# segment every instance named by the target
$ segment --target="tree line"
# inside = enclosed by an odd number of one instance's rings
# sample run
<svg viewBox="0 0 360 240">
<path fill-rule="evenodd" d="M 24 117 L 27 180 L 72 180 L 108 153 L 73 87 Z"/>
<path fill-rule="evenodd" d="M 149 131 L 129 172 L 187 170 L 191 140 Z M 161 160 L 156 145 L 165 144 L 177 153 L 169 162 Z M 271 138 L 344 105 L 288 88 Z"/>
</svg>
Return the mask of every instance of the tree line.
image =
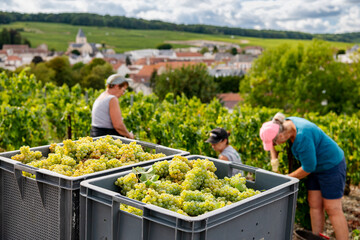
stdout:
<svg viewBox="0 0 360 240">
<path fill-rule="evenodd" d="M 236 35 L 249 37 L 266 38 L 297 39 L 311 39 L 316 38 L 331 41 L 354 42 L 360 42 L 360 33 L 330 34 L 315 34 L 293 31 L 265 30 L 259 30 L 240 28 L 236 28 L 216 26 L 201 24 L 177 24 L 165 22 L 157 20 L 148 20 L 125 17 L 126 16 L 118 16 L 102 15 L 90 13 L 38 13 L 34 14 L 26 13 L 8 12 L 0 11 L 0 24 L 7 24 L 18 21 L 43 22 L 62 23 L 74 25 L 108 27 L 115 27 L 129 29 L 160 30 L 182 31 L 187 32 L 207 34 L 213 34 Z"/>
<path fill-rule="evenodd" d="M 27 44 L 30 48 L 31 46 L 31 45 L 30 41 L 26 38 L 22 37 L 19 31 L 15 29 L 11 29 L 10 27 L 9 31 L 7 28 L 3 28 L 0 35 L 0 49 L 2 49 L 3 45 L 6 44 Z"/>
</svg>

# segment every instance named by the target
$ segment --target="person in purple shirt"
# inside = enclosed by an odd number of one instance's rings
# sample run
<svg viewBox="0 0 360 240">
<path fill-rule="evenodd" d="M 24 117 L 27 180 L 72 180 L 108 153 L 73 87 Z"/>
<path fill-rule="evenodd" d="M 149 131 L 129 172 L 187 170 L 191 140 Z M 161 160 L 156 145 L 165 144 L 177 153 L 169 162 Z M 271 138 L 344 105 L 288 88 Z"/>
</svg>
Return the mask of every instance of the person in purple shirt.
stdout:
<svg viewBox="0 0 360 240">
<path fill-rule="evenodd" d="M 339 147 L 337 143 L 327 135 L 317 126 L 313 123 L 305 119 L 297 117 L 290 117 L 286 118 L 283 114 L 279 113 L 274 116 L 273 120 L 263 124 L 260 130 L 260 136 L 263 142 L 264 150 L 270 151 L 272 163 L 277 162 L 277 153 L 273 145 L 282 144 L 290 140 L 291 147 L 291 151 L 295 158 L 300 161 L 301 167 L 290 173 L 289 176 L 301 179 L 306 178 L 306 185 L 308 192 L 308 200 L 310 208 L 310 212 L 312 232 L 318 236 L 323 231 L 325 220 L 324 209 L 328 215 L 335 232 L 336 238 L 338 240 L 348 239 L 349 233 L 347 223 L 342 208 L 341 200 L 344 192 L 346 173 L 346 164 L 343 150 Z"/>
</svg>

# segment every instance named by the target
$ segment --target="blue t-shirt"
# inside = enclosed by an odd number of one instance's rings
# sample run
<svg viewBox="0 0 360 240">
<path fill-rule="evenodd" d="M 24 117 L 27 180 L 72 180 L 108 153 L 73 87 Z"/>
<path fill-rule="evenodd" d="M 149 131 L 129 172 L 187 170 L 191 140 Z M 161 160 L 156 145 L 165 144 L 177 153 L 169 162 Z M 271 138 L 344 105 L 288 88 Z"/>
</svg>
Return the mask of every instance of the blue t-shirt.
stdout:
<svg viewBox="0 0 360 240">
<path fill-rule="evenodd" d="M 292 152 L 296 159 L 300 161 L 302 166 L 303 170 L 309 173 L 314 172 L 319 172 L 330 169 L 340 163 L 344 157 L 344 153 L 337 143 L 327 135 L 317 126 L 313 123 L 305 119 L 297 117 L 288 117 L 287 120 L 291 120 L 296 127 L 297 134 L 295 139 L 291 148 Z"/>
</svg>

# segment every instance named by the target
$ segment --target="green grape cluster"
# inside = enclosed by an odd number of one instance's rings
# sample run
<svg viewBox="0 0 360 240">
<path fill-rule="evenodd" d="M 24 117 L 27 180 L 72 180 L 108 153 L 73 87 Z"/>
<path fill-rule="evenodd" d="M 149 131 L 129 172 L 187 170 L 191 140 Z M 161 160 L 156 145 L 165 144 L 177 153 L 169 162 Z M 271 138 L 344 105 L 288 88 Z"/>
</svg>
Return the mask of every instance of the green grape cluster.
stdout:
<svg viewBox="0 0 360 240">
<path fill-rule="evenodd" d="M 147 193 L 147 189 L 145 183 L 135 183 L 134 186 L 134 188 L 127 192 L 126 191 L 126 196 L 128 196 L 130 198 L 141 201 L 145 197 Z"/>
<path fill-rule="evenodd" d="M 260 192 L 246 187 L 246 179 L 242 177 L 238 174 L 230 178 L 218 179 L 215 173 L 216 169 L 214 163 L 206 159 L 198 159 L 190 161 L 183 157 L 175 156 L 170 163 L 167 160 L 154 163 L 148 171 L 144 171 L 138 170 L 122 177 L 118 178 L 115 184 L 120 187 L 120 192 L 124 195 L 128 197 L 148 204 L 152 204 L 188 216 L 197 216 L 216 209 L 224 207 L 233 203 L 260 193 Z M 134 210 L 123 207 L 120 210 L 131 212 Z"/>
<path fill-rule="evenodd" d="M 200 187 L 203 183 L 206 177 L 207 171 L 207 170 L 200 165 L 196 166 L 194 166 L 191 170 L 186 173 L 185 178 L 181 185 L 184 190 L 195 190 L 200 188 Z"/>
<path fill-rule="evenodd" d="M 49 170 L 60 174 L 62 174 L 67 176 L 71 176 L 72 174 L 72 170 L 71 166 L 68 165 L 56 164 L 51 166 L 50 165 Z"/>
<path fill-rule="evenodd" d="M 118 178 L 114 185 L 121 187 L 123 195 L 124 193 L 125 195 L 128 191 L 132 190 L 135 184 L 138 183 L 138 179 L 136 175 L 133 173 L 131 173 L 123 177 Z"/>
<path fill-rule="evenodd" d="M 246 179 L 245 177 L 241 177 L 241 173 L 239 173 L 235 175 L 231 178 L 230 178 L 229 182 L 230 186 L 231 186 L 238 189 L 241 193 L 242 192 L 246 190 Z"/>
<path fill-rule="evenodd" d="M 182 200 L 181 197 L 166 193 L 161 193 L 161 194 L 154 190 L 150 188 L 148 188 L 146 196 L 142 200 L 142 202 L 147 203 L 148 203 L 161 207 L 174 211 L 176 211 L 180 208 L 182 204 Z"/>
<path fill-rule="evenodd" d="M 181 193 L 182 189 L 180 185 L 176 183 L 172 183 L 171 181 L 167 180 L 163 181 L 156 182 L 150 186 L 152 188 L 156 190 L 157 192 L 162 193 L 166 193 L 174 195 L 178 195 Z"/>
<path fill-rule="evenodd" d="M 181 181 L 185 179 L 185 174 L 190 170 L 190 166 L 185 162 L 174 158 L 169 165 L 169 174 L 172 179 L 179 181 Z"/>
<path fill-rule="evenodd" d="M 228 185 L 225 185 L 220 188 L 216 189 L 215 188 L 214 194 L 215 192 L 216 196 L 223 197 L 227 200 L 233 202 L 235 202 L 241 200 L 240 197 L 240 191 L 236 188 L 232 187 Z"/>
<path fill-rule="evenodd" d="M 120 210 L 125 211 L 131 213 L 135 215 L 141 216 L 143 215 L 143 211 L 134 207 L 124 204 L 120 204 Z"/>
<path fill-rule="evenodd" d="M 77 164 L 76 160 L 75 160 L 72 158 L 68 156 L 64 155 L 61 160 L 61 164 L 63 165 L 67 165 L 72 167 L 76 165 Z"/>
<path fill-rule="evenodd" d="M 51 153 L 48 155 L 48 159 L 47 157 L 46 161 L 49 166 L 59 164 L 61 164 L 62 160 L 62 155 L 58 153 Z"/>
<path fill-rule="evenodd" d="M 33 152 L 34 151 L 30 151 L 30 147 L 28 146 L 22 146 L 20 149 L 20 154 L 15 155 L 11 157 L 14 160 L 19 161 L 25 164 L 29 163 L 33 161 L 39 160 L 42 156 L 41 152 L 37 151 Z"/>
<path fill-rule="evenodd" d="M 106 136 L 106 137 L 98 139 L 94 142 L 92 137 L 85 137 L 81 138 L 77 141 L 68 140 L 64 140 L 62 145 L 60 144 L 51 144 L 49 147 L 49 153 L 46 159 L 39 151 L 31 151 L 27 145 L 20 148 L 20 154 L 15 155 L 11 158 L 34 167 L 47 169 L 68 176 L 76 177 L 108 169 L 120 167 L 154 159 L 164 157 L 164 153 L 152 154 L 144 151 L 141 145 L 137 144 L 135 140 L 129 144 L 125 144 L 119 139 L 114 140 L 111 136 Z M 31 173 L 23 173 L 25 176 L 34 177 Z"/>
<path fill-rule="evenodd" d="M 166 159 L 165 161 L 162 161 L 154 163 L 152 167 L 156 175 L 159 175 L 161 177 L 165 177 L 169 175 L 169 163 Z"/>
</svg>

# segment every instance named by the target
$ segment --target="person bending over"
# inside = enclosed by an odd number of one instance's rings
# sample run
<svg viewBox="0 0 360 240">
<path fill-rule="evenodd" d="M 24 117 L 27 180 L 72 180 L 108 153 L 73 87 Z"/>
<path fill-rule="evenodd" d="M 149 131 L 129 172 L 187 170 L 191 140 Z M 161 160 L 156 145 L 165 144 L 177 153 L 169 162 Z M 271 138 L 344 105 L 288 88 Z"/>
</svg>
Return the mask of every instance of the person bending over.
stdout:
<svg viewBox="0 0 360 240">
<path fill-rule="evenodd" d="M 305 182 L 308 192 L 308 201 L 310 208 L 310 213 L 312 232 L 317 235 L 323 232 L 325 220 L 325 215 L 324 210 L 327 212 L 335 233 L 337 240 L 343 240 L 348 239 L 349 232 L 346 219 L 343 212 L 341 200 L 344 192 L 346 173 L 346 164 L 343 150 L 339 147 L 337 143 L 327 135 L 315 124 L 303 118 L 295 117 L 290 117 L 286 118 L 283 114 L 279 113 L 274 116 L 272 121 L 264 122 L 260 130 L 260 138 L 262 139 L 264 150 L 270 151 L 271 161 L 276 163 L 277 157 L 277 152 L 273 145 L 282 144 L 288 141 L 291 146 L 291 152 L 297 160 L 301 162 L 301 167 L 290 173 L 289 176 L 301 179 L 306 178 Z"/>
</svg>

